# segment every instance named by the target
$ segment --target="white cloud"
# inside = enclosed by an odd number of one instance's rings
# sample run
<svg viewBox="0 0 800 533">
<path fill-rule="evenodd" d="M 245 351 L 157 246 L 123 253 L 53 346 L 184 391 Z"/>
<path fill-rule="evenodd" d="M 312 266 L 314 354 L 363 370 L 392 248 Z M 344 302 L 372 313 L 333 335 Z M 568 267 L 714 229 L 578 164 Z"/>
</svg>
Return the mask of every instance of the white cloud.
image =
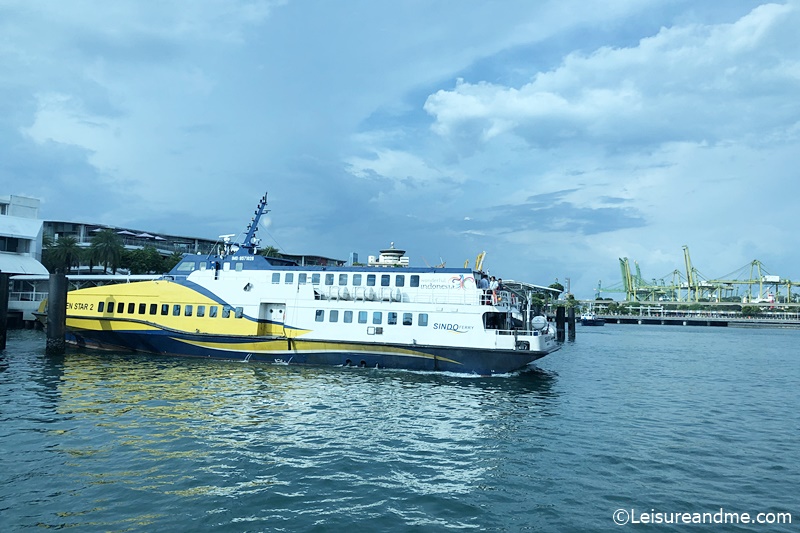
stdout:
<svg viewBox="0 0 800 533">
<path fill-rule="evenodd" d="M 513 132 L 536 146 L 579 140 L 607 145 L 620 143 L 641 144 L 705 139 L 715 142 L 745 136 L 793 123 L 797 113 L 785 114 L 761 108 L 761 104 L 786 96 L 787 84 L 798 86 L 797 72 L 800 61 L 800 48 L 793 42 L 775 41 L 800 23 L 800 12 L 791 5 L 764 5 L 732 24 L 711 26 L 699 25 L 663 29 L 655 36 L 642 39 L 636 47 L 604 47 L 590 54 L 571 53 L 557 69 L 537 74 L 533 80 L 517 89 L 486 82 L 469 83 L 459 79 L 452 90 L 440 90 L 429 96 L 424 109 L 434 117 L 433 131 L 444 137 L 472 132 L 473 143 L 485 143 L 502 133 Z"/>
</svg>

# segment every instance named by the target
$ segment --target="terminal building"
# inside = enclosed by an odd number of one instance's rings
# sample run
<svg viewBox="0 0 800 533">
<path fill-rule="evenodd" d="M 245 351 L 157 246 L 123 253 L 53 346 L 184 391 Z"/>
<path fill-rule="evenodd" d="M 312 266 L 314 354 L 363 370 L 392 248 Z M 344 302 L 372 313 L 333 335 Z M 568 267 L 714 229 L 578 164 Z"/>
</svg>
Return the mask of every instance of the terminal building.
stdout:
<svg viewBox="0 0 800 533">
<path fill-rule="evenodd" d="M 20 196 L 0 196 L 0 272 L 11 274 L 49 274 L 41 263 L 43 228 L 43 221 L 39 219 L 39 200 Z"/>
</svg>

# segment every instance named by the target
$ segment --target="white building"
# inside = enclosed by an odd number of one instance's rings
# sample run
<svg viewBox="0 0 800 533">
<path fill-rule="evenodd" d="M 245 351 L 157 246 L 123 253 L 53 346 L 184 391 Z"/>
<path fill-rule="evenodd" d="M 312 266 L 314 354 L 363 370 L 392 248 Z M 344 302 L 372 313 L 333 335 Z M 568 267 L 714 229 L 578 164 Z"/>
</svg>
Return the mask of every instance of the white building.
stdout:
<svg viewBox="0 0 800 533">
<path fill-rule="evenodd" d="M 41 264 L 43 221 L 38 218 L 40 201 L 34 198 L 12 195 L 8 196 L 0 196 L 0 272 L 11 275 L 11 280 L 8 305 L 8 321 L 33 320 L 32 313 L 37 310 L 43 296 L 21 289 L 22 283 L 13 279 L 20 275 L 45 276 L 49 274 L 46 268 Z"/>
<path fill-rule="evenodd" d="M 40 262 L 41 258 L 41 248 L 43 229 L 43 221 L 39 219 L 39 199 L 11 195 L 9 196 L 0 196 L 0 272 L 11 274 L 34 274 L 45 275 L 49 273 Z"/>
</svg>

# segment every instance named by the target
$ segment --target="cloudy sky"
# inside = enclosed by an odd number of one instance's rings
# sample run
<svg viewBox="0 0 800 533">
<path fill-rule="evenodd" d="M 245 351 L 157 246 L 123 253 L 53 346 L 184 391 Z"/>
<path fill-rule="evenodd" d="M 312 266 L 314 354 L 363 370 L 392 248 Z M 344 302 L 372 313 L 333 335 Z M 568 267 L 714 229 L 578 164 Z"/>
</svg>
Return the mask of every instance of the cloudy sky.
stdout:
<svg viewBox="0 0 800 533">
<path fill-rule="evenodd" d="M 463 0 L 99 1 L 40 2 L 0 0 L 0 192 L 41 198 L 40 218 L 126 225 L 142 230 L 212 238 L 243 230 L 260 196 L 268 190 L 271 212 L 261 239 L 289 253 L 311 253 L 346 259 L 354 251 L 364 260 L 393 241 L 408 252 L 412 265 L 460 265 L 486 250 L 485 268 L 500 276 L 542 284 L 568 279 L 577 297 L 592 298 L 599 279 L 606 288 L 620 284 L 619 257 L 636 260 L 645 278 L 662 278 L 683 267 L 683 244 L 689 247 L 693 263 L 706 278 L 721 278 L 758 258 L 770 273 L 800 281 L 800 36 L 800 1 L 688 0 L 509 0 L 493 2 Z"/>
</svg>

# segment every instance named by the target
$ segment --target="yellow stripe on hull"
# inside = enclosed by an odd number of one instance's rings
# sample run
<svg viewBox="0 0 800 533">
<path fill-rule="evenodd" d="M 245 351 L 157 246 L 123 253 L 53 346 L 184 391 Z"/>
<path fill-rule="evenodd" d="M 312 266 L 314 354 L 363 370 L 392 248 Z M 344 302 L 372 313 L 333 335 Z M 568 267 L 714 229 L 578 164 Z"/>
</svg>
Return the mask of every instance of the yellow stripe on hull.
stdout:
<svg viewBox="0 0 800 533">
<path fill-rule="evenodd" d="M 291 348 L 288 348 L 287 339 L 281 339 L 240 343 L 236 342 L 202 341 L 197 341 L 173 337 L 171 339 L 198 347 L 211 349 L 245 353 L 258 353 L 285 352 L 289 349 L 294 352 L 336 352 L 371 353 L 378 352 L 382 354 L 400 355 L 434 359 L 433 355 L 419 351 L 383 345 L 375 345 L 347 343 L 301 341 L 292 341 Z M 438 360 L 459 364 L 459 362 L 448 358 L 437 356 Z"/>
</svg>

